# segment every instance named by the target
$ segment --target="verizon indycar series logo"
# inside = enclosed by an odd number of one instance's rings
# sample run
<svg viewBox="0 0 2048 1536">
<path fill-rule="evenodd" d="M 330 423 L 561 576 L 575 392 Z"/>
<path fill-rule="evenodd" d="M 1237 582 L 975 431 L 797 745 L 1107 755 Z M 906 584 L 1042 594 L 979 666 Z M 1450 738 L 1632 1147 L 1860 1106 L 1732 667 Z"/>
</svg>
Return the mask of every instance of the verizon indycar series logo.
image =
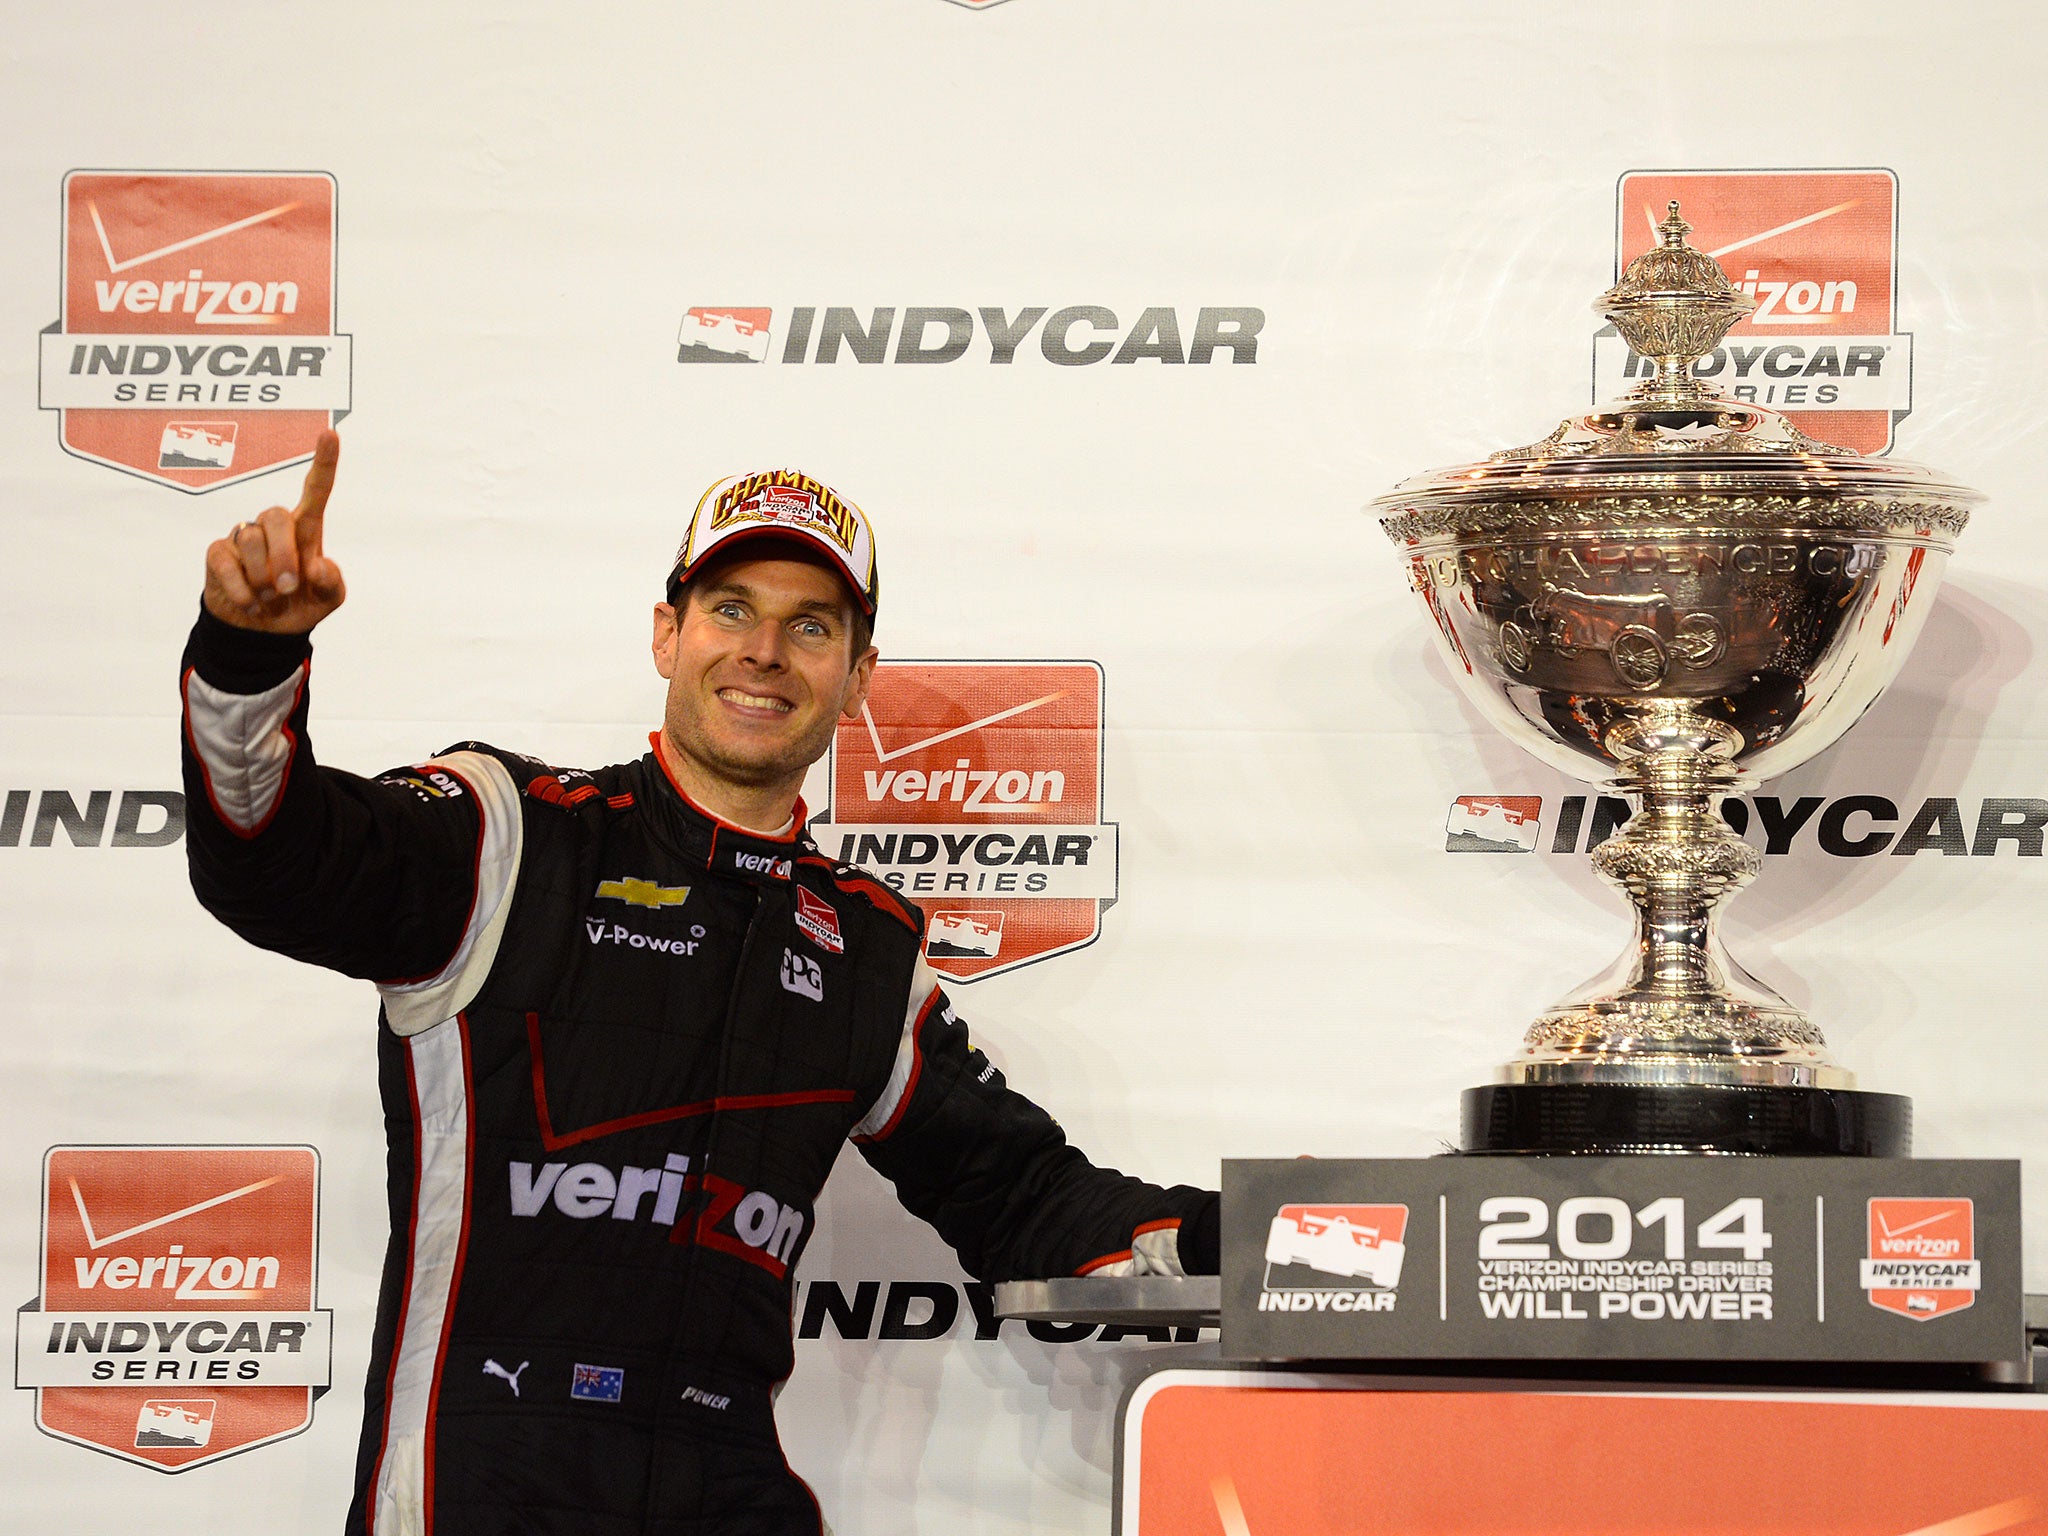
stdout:
<svg viewBox="0 0 2048 1536">
<path fill-rule="evenodd" d="M 1624 174 L 1618 190 L 1617 266 L 1659 244 L 1656 227 L 1673 199 L 1692 228 L 1689 243 L 1714 258 L 1756 306 L 1693 371 L 1738 398 L 1785 412 L 1809 435 L 1859 452 L 1878 455 L 1891 448 L 1895 425 L 1911 411 L 1912 337 L 1897 331 L 1897 182 L 1890 170 L 1640 171 Z M 1656 370 L 1653 361 L 1637 356 L 1610 327 L 1595 341 L 1595 403 L 1606 402 Z"/>
<path fill-rule="evenodd" d="M 60 413 L 60 442 L 67 452 L 190 492 L 203 492 L 308 458 L 317 432 L 346 416 L 350 406 L 351 337 L 335 333 L 336 183 L 325 173 L 74 171 L 64 179 L 61 317 L 40 338 L 40 406 Z"/>
<path fill-rule="evenodd" d="M 1973 1202 L 1968 1199 L 1914 1198 L 1871 1198 L 1868 1203 L 1868 1256 L 1859 1263 L 1860 1282 L 1873 1306 L 1921 1322 L 1971 1307 L 1981 1286 L 1981 1266 L 1974 1253 Z"/>
<path fill-rule="evenodd" d="M 799 886 L 795 888 L 796 903 L 794 916 L 797 927 L 813 942 L 830 953 L 844 953 L 844 943 L 835 908 L 808 889 Z"/>
<path fill-rule="evenodd" d="M 770 307 L 699 306 L 686 309 L 679 327 L 677 358 L 681 363 L 784 364 L 946 364 L 964 360 L 1011 366 L 1024 357 L 1063 367 L 1098 364 L 1255 364 L 1266 313 L 1252 306 L 1203 306 L 1187 312 L 1172 306 L 1147 306 L 1128 321 L 1106 305 L 1078 304 L 1055 308 L 1040 306 L 959 308 L 951 306 L 798 306 L 780 311 Z"/>
<path fill-rule="evenodd" d="M 313 1401 L 329 1384 L 332 1312 L 316 1309 L 318 1158 L 311 1147 L 52 1147 L 44 1162 L 41 1295 L 17 1313 L 16 1386 L 36 1392 L 36 1422 L 44 1433 L 163 1471 L 177 1472 L 295 1434 L 311 1423 Z"/>
<path fill-rule="evenodd" d="M 1262 1311 L 1393 1311 L 1405 1253 L 1406 1205 L 1283 1205 L 1270 1224 L 1265 1250 L 1265 1270 L 1258 1307 Z"/>
<path fill-rule="evenodd" d="M 1087 661 L 878 663 L 860 719 L 840 722 L 830 760 L 831 813 L 813 832 L 841 861 L 864 866 L 923 907 L 927 921 L 925 955 L 936 970 L 965 983 L 1092 943 L 1117 892 L 1118 828 L 1103 820 L 1102 775 L 1104 678 L 1099 664 Z"/>
</svg>

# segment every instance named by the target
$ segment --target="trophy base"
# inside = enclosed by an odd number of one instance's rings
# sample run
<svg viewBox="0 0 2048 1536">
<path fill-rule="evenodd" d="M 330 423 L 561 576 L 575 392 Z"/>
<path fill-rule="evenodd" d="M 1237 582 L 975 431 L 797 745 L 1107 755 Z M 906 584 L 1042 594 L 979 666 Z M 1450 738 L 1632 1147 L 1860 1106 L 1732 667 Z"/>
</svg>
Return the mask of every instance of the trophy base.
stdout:
<svg viewBox="0 0 2048 1536">
<path fill-rule="evenodd" d="M 1911 1151 L 1911 1100 L 1901 1095 L 1816 1087 L 1525 1083 L 1476 1087 L 1462 1094 L 1462 1154 L 1579 1154 L 1688 1153 L 1734 1155 L 1907 1157 Z"/>
</svg>

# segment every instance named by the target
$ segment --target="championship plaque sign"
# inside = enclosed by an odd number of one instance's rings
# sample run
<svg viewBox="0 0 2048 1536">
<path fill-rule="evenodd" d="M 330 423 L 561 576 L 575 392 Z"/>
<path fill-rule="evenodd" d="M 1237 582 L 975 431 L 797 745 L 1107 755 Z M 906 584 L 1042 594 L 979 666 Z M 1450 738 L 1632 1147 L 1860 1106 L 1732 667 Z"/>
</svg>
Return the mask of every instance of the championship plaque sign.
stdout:
<svg viewBox="0 0 2048 1536">
<path fill-rule="evenodd" d="M 2020 1245 L 2020 1179 L 2016 1161 L 1620 1156 L 1615 1157 L 1229 1160 L 1224 1164 L 1221 1311 L 1224 1353 L 1238 1359 L 1863 1361 L 1980 1364 L 2026 1360 Z"/>
</svg>

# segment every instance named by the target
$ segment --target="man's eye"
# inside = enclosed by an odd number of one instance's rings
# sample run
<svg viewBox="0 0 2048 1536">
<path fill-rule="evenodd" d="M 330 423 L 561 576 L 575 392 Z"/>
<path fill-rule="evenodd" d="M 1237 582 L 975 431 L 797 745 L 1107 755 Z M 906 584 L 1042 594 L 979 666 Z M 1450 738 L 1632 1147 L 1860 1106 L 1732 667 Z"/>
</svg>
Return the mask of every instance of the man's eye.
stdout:
<svg viewBox="0 0 2048 1536">
<path fill-rule="evenodd" d="M 796 633 L 807 639 L 822 639 L 829 638 L 829 631 L 825 625 L 814 619 L 798 620 L 793 627 Z"/>
<path fill-rule="evenodd" d="M 728 600 L 715 605 L 712 611 L 717 615 L 723 618 L 738 620 L 744 617 L 744 607 L 736 601 Z"/>
</svg>

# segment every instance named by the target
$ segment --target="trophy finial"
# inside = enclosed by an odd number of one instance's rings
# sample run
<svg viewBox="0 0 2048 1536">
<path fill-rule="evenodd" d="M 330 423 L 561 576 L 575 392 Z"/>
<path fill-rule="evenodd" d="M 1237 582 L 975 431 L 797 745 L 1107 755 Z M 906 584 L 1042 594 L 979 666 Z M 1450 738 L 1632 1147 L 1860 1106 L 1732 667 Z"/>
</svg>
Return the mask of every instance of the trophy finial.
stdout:
<svg viewBox="0 0 2048 1536">
<path fill-rule="evenodd" d="M 1657 227 L 1662 242 L 1630 262 L 1620 281 L 1600 297 L 1594 307 L 1612 322 L 1638 354 L 1656 360 L 1657 375 L 1634 389 L 1627 398 L 1634 403 L 1682 406 L 1716 399 L 1715 391 L 1690 377 L 1691 364 L 1712 350 L 1734 323 L 1755 308 L 1755 302 L 1732 285 L 1714 260 L 1685 243 L 1691 227 L 1681 216 L 1677 200 L 1671 200 L 1665 220 Z"/>
</svg>

